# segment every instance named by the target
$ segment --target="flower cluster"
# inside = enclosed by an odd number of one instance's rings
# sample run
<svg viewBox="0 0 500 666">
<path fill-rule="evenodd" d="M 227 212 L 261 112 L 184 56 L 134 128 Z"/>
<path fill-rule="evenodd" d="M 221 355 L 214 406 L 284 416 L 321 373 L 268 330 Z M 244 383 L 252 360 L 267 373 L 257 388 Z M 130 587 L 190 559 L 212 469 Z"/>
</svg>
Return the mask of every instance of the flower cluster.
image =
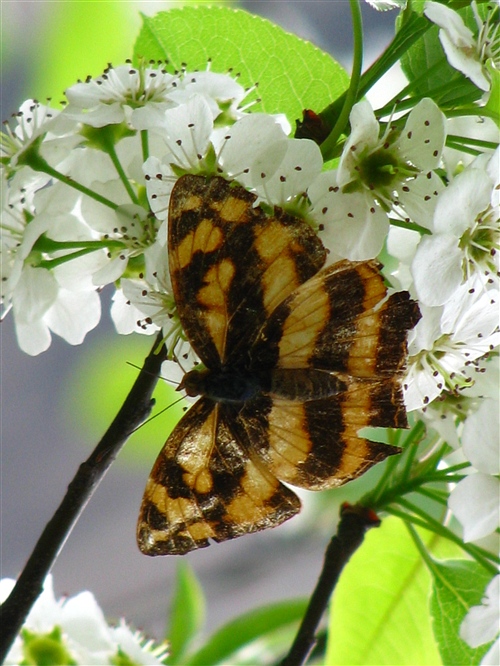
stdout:
<svg viewBox="0 0 500 666">
<path fill-rule="evenodd" d="M 43 590 L 29 614 L 20 635 L 16 639 L 5 660 L 5 665 L 26 664 L 81 664 L 86 666 L 124 663 L 153 666 L 162 664 L 167 654 L 166 645 L 156 646 L 137 631 L 133 631 L 122 619 L 117 626 L 109 626 L 92 593 L 84 591 L 71 598 L 55 599 L 52 577 L 50 574 L 45 580 Z M 7 598 L 15 584 L 14 580 L 5 578 L 0 581 L 0 604 Z"/>
<path fill-rule="evenodd" d="M 367 100 L 352 106 L 347 134 L 336 168 L 325 169 L 320 148 L 313 140 L 291 138 L 291 127 L 284 116 L 251 112 L 254 89 L 246 90 L 231 75 L 212 72 L 169 72 L 160 62 L 133 67 L 129 64 L 107 68 L 101 77 L 81 82 L 66 91 L 68 103 L 61 111 L 28 99 L 2 137 L 2 303 L 5 314 L 12 309 L 19 346 L 33 356 L 49 348 L 52 334 L 78 345 L 101 319 L 100 291 L 109 284 L 114 290 L 110 312 L 119 334 L 162 332 L 172 355 L 190 354 L 177 317 L 168 269 L 167 230 L 170 193 L 177 179 L 185 173 L 216 175 L 236 181 L 257 195 L 257 203 L 280 207 L 306 220 L 318 233 L 328 251 L 330 262 L 345 258 L 356 261 L 382 256 L 388 280 L 396 287 L 406 289 L 419 301 L 422 317 L 412 334 L 404 389 L 407 409 L 431 426 L 470 463 L 470 472 L 451 492 L 449 507 L 463 525 L 465 542 L 488 536 L 498 528 L 498 367 L 500 280 L 500 154 L 497 129 L 491 121 L 475 115 L 449 120 L 431 97 L 420 98 L 408 113 L 377 116 Z M 498 30 L 489 16 L 482 19 L 473 2 L 477 31 L 467 28 L 457 13 L 437 2 L 426 2 L 425 16 L 440 27 L 439 37 L 449 61 L 485 94 L 482 104 L 487 104 L 498 62 Z M 456 137 L 475 137 L 479 129 L 482 139 L 472 143 L 478 149 L 460 152 Z M 446 145 L 447 134 L 455 136 L 452 148 Z"/>
</svg>

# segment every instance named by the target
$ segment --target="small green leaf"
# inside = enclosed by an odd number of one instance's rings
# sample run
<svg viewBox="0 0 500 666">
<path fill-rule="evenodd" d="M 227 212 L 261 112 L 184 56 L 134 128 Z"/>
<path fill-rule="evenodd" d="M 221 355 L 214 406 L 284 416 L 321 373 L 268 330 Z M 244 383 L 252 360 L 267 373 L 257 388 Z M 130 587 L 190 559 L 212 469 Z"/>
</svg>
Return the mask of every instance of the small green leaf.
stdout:
<svg viewBox="0 0 500 666">
<path fill-rule="evenodd" d="M 436 102 L 443 104 L 469 96 L 475 99 L 480 97 L 482 93 L 477 87 L 462 74 L 449 65 L 438 37 L 439 30 L 437 26 L 433 26 L 401 57 L 401 66 L 409 81 L 414 84 L 413 88 L 414 92 L 420 95 L 425 95 L 431 93 Z M 439 94 L 439 89 L 446 85 L 450 87 Z M 426 75 L 422 76 L 423 71 Z"/>
<path fill-rule="evenodd" d="M 205 612 L 205 601 L 202 589 L 193 571 L 185 561 L 181 561 L 178 565 L 176 583 L 170 614 L 170 621 L 166 636 L 169 644 L 169 653 L 166 664 L 185 664 L 183 657 L 190 643 L 197 635 L 204 624 Z"/>
<path fill-rule="evenodd" d="M 439 39 L 439 28 L 434 24 L 403 56 L 401 60 L 402 68 L 409 81 L 414 83 L 414 92 L 424 96 L 432 91 L 432 97 L 437 103 L 450 105 L 454 101 L 458 103 L 473 101 L 480 98 L 483 93 L 467 78 L 461 73 L 449 65 Z M 477 32 L 473 11 L 469 6 L 457 12 L 469 28 Z M 446 86 L 440 94 L 439 89 Z"/>
<path fill-rule="evenodd" d="M 432 570 L 434 585 L 430 608 L 433 621 L 434 632 L 444 664 L 463 665 L 474 665 L 479 663 L 491 645 L 486 645 L 475 649 L 471 648 L 460 638 L 459 633 L 460 626 L 469 609 L 473 606 L 480 604 L 485 589 L 492 577 L 481 565 L 474 561 L 460 560 L 450 560 L 446 561 L 433 561 Z"/>
<path fill-rule="evenodd" d="M 134 51 L 136 58 L 168 60 L 173 69 L 180 69 L 185 62 L 189 71 L 205 70 L 210 58 L 212 71 L 222 73 L 229 70 L 240 74 L 239 81 L 244 87 L 251 87 L 258 83 L 258 91 L 252 96 L 261 98 L 261 103 L 253 105 L 252 110 L 270 113 L 285 113 L 291 123 L 302 116 L 303 109 L 308 108 L 319 111 L 338 97 L 348 87 L 348 77 L 342 67 L 327 54 L 309 42 L 285 31 L 267 20 L 238 9 L 216 6 L 187 6 L 160 13 L 151 18 L 143 16 L 143 27 L 136 42 Z"/>
<path fill-rule="evenodd" d="M 491 61 L 488 61 L 487 67 L 491 80 L 491 89 L 487 103 L 484 108 L 489 111 L 489 115 L 494 121 L 499 128 L 500 126 L 500 108 L 499 104 L 500 96 L 500 72 L 493 65 Z"/>
<path fill-rule="evenodd" d="M 214 666 L 222 662 L 227 664 L 230 656 L 246 645 L 290 624 L 301 620 L 305 612 L 308 603 L 307 598 L 282 602 L 262 607 L 244 614 L 226 624 L 211 636 L 203 647 L 195 653 L 185 658 L 182 666 Z"/>
<path fill-rule="evenodd" d="M 428 606 L 428 597 L 430 586 L 430 576 L 424 563 L 402 521 L 394 518 L 385 518 L 380 528 L 369 531 L 363 544 L 353 556 L 342 573 L 331 603 L 326 663 L 330 666 L 358 664 L 383 666 L 426 665 L 436 665 L 442 663 L 433 636 Z M 433 537 L 427 533 L 427 543 Z"/>
</svg>

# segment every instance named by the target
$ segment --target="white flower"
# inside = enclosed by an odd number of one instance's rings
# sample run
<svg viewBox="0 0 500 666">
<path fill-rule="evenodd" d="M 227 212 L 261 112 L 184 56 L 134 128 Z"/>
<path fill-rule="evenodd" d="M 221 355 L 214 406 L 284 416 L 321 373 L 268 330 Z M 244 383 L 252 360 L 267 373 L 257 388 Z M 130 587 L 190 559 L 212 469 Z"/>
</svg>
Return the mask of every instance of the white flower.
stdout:
<svg viewBox="0 0 500 666">
<path fill-rule="evenodd" d="M 500 575 L 497 575 L 491 580 L 486 589 L 481 605 L 471 607 L 463 621 L 460 628 L 460 634 L 461 638 L 474 648 L 494 640 L 495 642 L 481 662 L 481 666 L 497 666 L 500 661 L 499 627 L 500 601 Z"/>
<path fill-rule="evenodd" d="M 448 118 L 446 122 L 447 134 L 451 142 L 455 137 L 466 138 L 466 144 L 468 139 L 483 141 L 492 145 L 497 144 L 499 139 L 499 129 L 492 118 L 481 116 L 463 116 Z M 460 142 L 458 141 L 450 145 L 445 146 L 442 157 L 450 180 L 460 171 L 462 167 L 467 166 L 477 157 L 475 155 L 464 151 Z"/>
<path fill-rule="evenodd" d="M 269 145 L 275 145 L 288 141 L 287 135 L 290 131 L 290 127 L 283 124 L 280 118 L 266 114 L 248 114 L 229 127 L 216 129 L 211 137 L 217 157 L 217 162 L 222 174 L 237 181 L 245 187 L 249 188 L 253 187 L 253 180 L 250 174 L 250 166 Z"/>
<path fill-rule="evenodd" d="M 140 634 L 131 632 L 122 621 L 119 627 L 113 628 L 107 625 L 104 616 L 93 595 L 87 590 L 71 598 L 56 600 L 53 591 L 52 575 L 48 575 L 44 583 L 43 590 L 26 619 L 21 635 L 17 637 L 5 661 L 5 665 L 17 665 L 23 663 L 49 663 L 48 659 L 56 654 L 59 659 L 56 663 L 67 663 L 71 660 L 84 666 L 112 664 L 120 651 L 126 655 L 132 662 L 154 666 L 162 663 L 161 659 L 165 657 L 165 646 L 153 647 L 152 642 L 146 642 Z M 0 602 L 5 601 L 16 583 L 11 579 L 1 579 L 0 584 Z"/>
<path fill-rule="evenodd" d="M 408 115 L 404 128 L 398 130 L 393 122 L 389 124 L 384 134 L 380 136 L 380 128 L 370 105 L 366 100 L 354 105 L 350 117 L 352 131 L 346 142 L 338 168 L 337 183 L 344 193 L 356 193 L 364 195 L 365 205 L 371 208 L 375 200 L 387 211 L 394 209 L 406 218 L 426 227 L 430 224 L 437 194 L 444 188 L 441 179 L 432 171 L 439 165 L 445 138 L 445 116 L 431 99 L 423 98 Z"/>
<path fill-rule="evenodd" d="M 500 249 L 500 215 L 497 201 L 500 178 L 500 151 L 498 148 L 492 156 L 484 155 L 481 160 L 477 160 L 455 178 L 452 182 L 438 197 L 434 214 L 432 235 L 423 237 L 412 264 L 412 271 L 418 296 L 423 303 L 433 306 L 443 304 L 461 283 L 475 274 L 481 275 L 484 285 L 498 284 Z"/>
<path fill-rule="evenodd" d="M 23 272 L 12 298 L 13 310 L 17 339 L 21 349 L 32 356 L 47 350 L 51 342 L 51 332 L 57 334 L 72 345 L 81 344 L 86 334 L 98 324 L 101 312 L 100 299 L 94 288 L 89 288 L 82 279 L 82 288 L 78 290 L 65 289 L 57 278 L 57 269 L 51 272 L 43 268 L 33 268 L 28 266 Z"/>
<path fill-rule="evenodd" d="M 319 147 L 315 142 L 305 139 L 288 139 L 273 142 L 263 149 L 253 161 L 250 168 L 250 179 L 252 183 L 252 188 L 261 199 L 272 205 L 284 206 L 292 201 L 298 196 L 305 193 L 306 189 L 321 172 L 323 161 Z"/>
<path fill-rule="evenodd" d="M 460 453 L 480 471 L 492 474 L 498 471 L 500 442 L 498 432 L 499 425 L 497 416 L 499 412 L 500 356 L 494 352 L 492 356 L 480 359 L 475 363 L 474 381 L 461 389 L 460 394 L 446 392 L 422 411 L 422 417 L 426 423 L 440 434 L 441 438 L 456 450 L 463 446 Z"/>
<path fill-rule="evenodd" d="M 107 125 L 128 122 L 136 129 L 143 129 L 150 126 L 148 120 L 155 118 L 156 112 L 162 112 L 174 104 L 169 96 L 179 82 L 179 76 L 169 74 L 160 65 L 156 67 L 142 66 L 135 68 L 128 64 L 115 67 L 109 66 L 100 77 L 75 84 L 65 91 L 69 104 L 63 112 L 65 116 L 95 127 L 103 127 Z"/>
<path fill-rule="evenodd" d="M 243 111 L 239 109 L 239 105 L 248 93 L 234 78 L 227 74 L 222 74 L 209 71 L 185 73 L 171 97 L 177 104 L 183 104 L 194 94 L 203 96 L 210 108 L 214 120 L 219 117 L 226 123 L 237 119 L 243 115 Z"/>
<path fill-rule="evenodd" d="M 23 103 L 14 117 L 16 125 L 13 130 L 8 124 L 4 124 L 5 130 L 1 135 L 1 156 L 4 161 L 8 158 L 8 166 L 12 168 L 16 167 L 24 152 L 28 150 L 38 138 L 44 137 L 40 149 L 41 155 L 52 166 L 57 166 L 66 155 L 84 139 L 76 133 L 77 124 L 73 121 L 62 116 L 60 111 L 41 104 L 35 100 L 29 99 Z M 49 176 L 43 175 L 44 182 L 49 181 Z"/>
<path fill-rule="evenodd" d="M 406 8 L 407 0 L 366 0 L 367 3 L 372 6 L 379 11 L 391 10 L 395 8 L 402 9 Z"/>
<path fill-rule="evenodd" d="M 389 220 L 387 214 L 368 192 L 352 193 L 343 193 L 337 183 L 337 171 L 327 171 L 320 174 L 308 189 L 308 194 L 311 204 L 311 217 L 318 223 L 319 235 L 325 246 L 330 250 L 329 261 L 334 261 L 341 257 L 356 261 L 374 258 L 380 253 L 389 229 Z"/>
<path fill-rule="evenodd" d="M 496 398 L 486 398 L 481 401 L 479 408 L 466 419 L 461 439 L 464 454 L 476 469 L 487 474 L 500 474 L 500 447 L 499 400 L 497 394 Z"/>
<path fill-rule="evenodd" d="M 442 307 L 431 308 L 421 305 L 422 318 L 414 329 L 413 338 L 409 346 L 409 368 L 404 387 L 405 391 L 405 404 L 409 411 L 424 407 L 432 402 L 445 390 L 455 393 L 473 383 L 470 371 L 476 361 L 496 347 L 499 342 L 498 322 L 499 318 L 499 292 L 493 289 L 486 292 L 471 289 L 471 285 L 466 283 L 458 288 L 451 299 Z"/>
<path fill-rule="evenodd" d="M 470 474 L 460 481 L 451 492 L 448 501 L 448 506 L 463 526 L 463 538 L 465 542 L 478 540 L 494 532 L 500 526 L 500 512 L 499 508 L 500 492 L 500 480 L 496 477 L 479 472 Z"/>
<path fill-rule="evenodd" d="M 202 171 L 205 165 L 205 159 L 210 145 L 210 140 L 213 129 L 213 118 L 209 105 L 201 95 L 193 95 L 186 103 L 165 112 L 156 129 L 156 134 L 166 147 L 166 153 L 162 159 L 153 156 L 148 158 L 143 166 L 146 183 L 148 198 L 151 209 L 159 220 L 165 220 L 168 215 L 168 204 L 172 188 L 177 178 L 172 165 L 182 170 L 195 172 Z"/>
<path fill-rule="evenodd" d="M 441 3 L 428 1 L 425 5 L 424 12 L 428 19 L 440 27 L 439 37 L 449 63 L 453 67 L 464 74 L 481 90 L 486 91 L 490 89 L 490 83 L 486 66 L 487 61 L 492 58 L 494 65 L 500 64 L 500 34 L 498 28 L 498 14 L 495 18 L 495 12 L 498 6 L 498 2 L 492 2 L 486 21 L 483 22 L 479 15 L 476 3 L 471 3 L 477 27 L 477 34 L 475 34 L 466 26 L 458 13 Z"/>
</svg>

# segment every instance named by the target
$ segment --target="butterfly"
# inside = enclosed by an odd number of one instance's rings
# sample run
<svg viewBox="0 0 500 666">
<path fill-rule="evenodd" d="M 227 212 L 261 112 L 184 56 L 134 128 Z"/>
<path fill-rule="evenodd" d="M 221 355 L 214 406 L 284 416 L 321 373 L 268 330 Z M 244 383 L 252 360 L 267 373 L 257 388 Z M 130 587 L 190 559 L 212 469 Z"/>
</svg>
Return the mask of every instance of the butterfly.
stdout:
<svg viewBox="0 0 500 666">
<path fill-rule="evenodd" d="M 421 317 L 417 305 L 405 291 L 388 295 L 377 261 L 353 262 L 345 260 L 325 268 L 326 250 L 309 224 L 277 207 L 271 214 L 255 204 L 256 196 L 240 186 L 217 176 L 186 175 L 179 178 L 172 189 L 169 207 L 168 253 L 173 294 L 183 331 L 202 363 L 185 374 L 180 387 L 191 397 L 200 396 L 176 426 L 156 460 L 146 486 L 137 528 L 139 550 L 148 555 L 184 554 L 195 549 L 281 524 L 301 510 L 299 498 L 286 484 L 312 490 L 330 489 L 357 477 L 400 449 L 365 439 L 357 433 L 364 426 L 407 427 L 401 384 L 407 351 L 407 333 Z"/>
</svg>

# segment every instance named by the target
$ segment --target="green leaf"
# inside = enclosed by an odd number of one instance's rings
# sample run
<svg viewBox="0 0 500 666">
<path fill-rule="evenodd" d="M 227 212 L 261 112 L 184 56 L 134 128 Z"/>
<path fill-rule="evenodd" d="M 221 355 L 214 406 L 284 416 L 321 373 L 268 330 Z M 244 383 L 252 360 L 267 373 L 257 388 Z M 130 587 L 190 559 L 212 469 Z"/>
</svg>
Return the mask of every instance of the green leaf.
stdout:
<svg viewBox="0 0 500 666">
<path fill-rule="evenodd" d="M 204 624 L 205 612 L 205 601 L 202 589 L 193 571 L 185 560 L 178 563 L 176 583 L 170 614 L 170 621 L 166 636 L 169 644 L 169 653 L 166 664 L 185 664 L 183 657 L 189 645 L 199 632 Z"/>
<path fill-rule="evenodd" d="M 477 87 L 462 74 L 449 65 L 438 37 L 438 26 L 432 26 L 415 45 L 410 48 L 401 58 L 401 66 L 408 80 L 414 84 L 413 89 L 414 93 L 424 96 L 430 93 L 436 102 L 442 104 L 449 104 L 454 100 L 470 97 L 475 100 L 480 97 L 482 93 Z M 447 88 L 439 92 L 446 84 Z M 425 76 L 421 75 L 425 71 Z"/>
<path fill-rule="evenodd" d="M 499 103 L 500 97 L 500 73 L 493 65 L 491 61 L 488 60 L 487 67 L 491 80 L 491 89 L 488 101 L 484 108 L 489 111 L 489 115 L 494 121 L 499 128 L 500 126 L 500 107 Z"/>
<path fill-rule="evenodd" d="M 299 599 L 280 602 L 250 611 L 229 622 L 212 635 L 204 646 L 190 656 L 185 657 L 183 666 L 214 666 L 222 662 L 231 663 L 226 660 L 238 650 L 252 642 L 302 619 L 308 603 L 308 599 Z"/>
<path fill-rule="evenodd" d="M 433 636 L 428 605 L 428 597 L 430 586 L 430 575 L 402 521 L 394 518 L 386 518 L 379 529 L 370 530 L 360 548 L 353 556 L 342 573 L 331 604 L 326 663 L 330 666 L 360 664 L 364 666 L 377 665 L 420 666 L 442 664 Z M 427 543 L 435 537 L 426 533 Z"/>
<path fill-rule="evenodd" d="M 252 107 L 253 111 L 263 111 L 267 113 L 285 113 L 291 123 L 302 116 L 303 109 L 308 108 L 318 111 L 328 105 L 348 87 L 348 76 L 335 60 L 312 44 L 286 32 L 269 21 L 238 9 L 216 6 L 190 6 L 159 13 L 152 18 L 143 16 L 144 24 L 136 43 L 134 51 L 136 58 L 168 60 L 173 69 L 180 69 L 185 62 L 189 71 L 206 69 L 210 58 L 212 71 L 222 73 L 231 70 L 240 74 L 239 81 L 246 89 L 258 83 L 257 95 L 262 101 Z"/>
<path fill-rule="evenodd" d="M 460 626 L 469 609 L 473 606 L 480 604 L 485 589 L 492 577 L 481 565 L 474 561 L 460 560 L 451 560 L 439 562 L 434 560 L 431 567 L 434 581 L 434 587 L 430 607 L 433 623 L 434 632 L 444 664 L 463 665 L 472 665 L 479 664 L 491 645 L 486 645 L 475 649 L 471 648 L 460 638 L 459 633 Z"/>
</svg>

